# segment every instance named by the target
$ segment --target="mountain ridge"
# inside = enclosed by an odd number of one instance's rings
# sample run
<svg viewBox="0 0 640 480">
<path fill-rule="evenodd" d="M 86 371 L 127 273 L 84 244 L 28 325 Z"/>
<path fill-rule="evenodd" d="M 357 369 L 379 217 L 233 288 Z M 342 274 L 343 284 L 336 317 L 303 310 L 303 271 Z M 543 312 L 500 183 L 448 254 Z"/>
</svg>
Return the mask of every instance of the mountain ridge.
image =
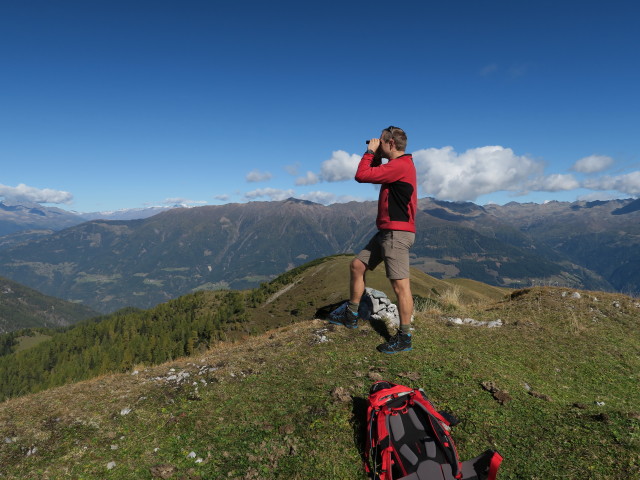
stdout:
<svg viewBox="0 0 640 480">
<path fill-rule="evenodd" d="M 106 313 L 129 305 L 145 308 L 197 289 L 251 288 L 309 260 L 334 254 L 357 252 L 375 231 L 376 202 L 353 202 L 328 206 L 290 199 L 279 202 L 255 202 L 170 210 L 145 219 L 122 221 L 95 220 L 31 240 L 22 238 L 20 243 L 0 250 L 0 272 L 14 280 L 51 295 L 69 300 L 85 302 L 93 308 Z M 513 289 L 534 284 L 554 284 L 605 291 L 616 290 L 631 293 L 640 291 L 640 268 L 635 268 L 640 252 L 639 210 L 632 209 L 621 215 L 619 211 L 634 200 L 599 202 L 551 202 L 547 204 L 515 204 L 478 206 L 469 202 L 445 202 L 427 198 L 420 200 L 416 221 L 418 232 L 411 254 L 412 265 L 438 278 L 464 277 Z"/>
<path fill-rule="evenodd" d="M 44 230 L 57 231 L 92 220 L 102 219 L 111 220 L 130 220 L 150 217 L 161 212 L 176 208 L 186 208 L 186 205 L 158 206 L 97 212 L 76 212 L 48 206 L 33 202 L 12 200 L 6 199 L 0 202 L 0 239 L 5 236 L 17 233 L 25 233 L 31 230 Z"/>
</svg>

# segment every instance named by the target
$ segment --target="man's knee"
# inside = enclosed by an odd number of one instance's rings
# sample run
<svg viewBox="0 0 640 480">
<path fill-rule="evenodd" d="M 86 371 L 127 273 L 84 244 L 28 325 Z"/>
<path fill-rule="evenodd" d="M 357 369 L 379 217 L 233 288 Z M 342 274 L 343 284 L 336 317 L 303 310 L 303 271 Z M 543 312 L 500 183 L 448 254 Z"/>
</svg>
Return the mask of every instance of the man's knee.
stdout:
<svg viewBox="0 0 640 480">
<path fill-rule="evenodd" d="M 400 280 L 392 279 L 390 280 L 394 291 L 398 298 L 400 298 L 406 295 L 411 296 L 410 281 L 407 277 L 406 279 L 398 279 Z"/>
<path fill-rule="evenodd" d="M 354 258 L 351 263 L 350 266 L 350 270 L 352 275 L 362 276 L 366 272 L 367 266 L 360 259 L 356 258 Z"/>
</svg>

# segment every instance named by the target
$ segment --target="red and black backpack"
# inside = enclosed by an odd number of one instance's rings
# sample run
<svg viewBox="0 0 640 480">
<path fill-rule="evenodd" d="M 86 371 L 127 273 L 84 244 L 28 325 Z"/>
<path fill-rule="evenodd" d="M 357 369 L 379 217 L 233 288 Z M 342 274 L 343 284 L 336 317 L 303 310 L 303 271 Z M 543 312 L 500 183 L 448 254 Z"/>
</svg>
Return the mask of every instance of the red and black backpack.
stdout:
<svg viewBox="0 0 640 480">
<path fill-rule="evenodd" d="M 456 448 L 450 433 L 450 427 L 458 423 L 454 417 L 446 413 L 437 411 L 422 390 L 381 381 L 375 383 L 371 388 L 368 403 L 367 421 L 368 427 L 365 455 L 365 469 L 376 480 L 495 480 L 502 458 L 499 453 L 493 450 L 488 450 L 478 457 L 464 462 L 460 461 Z"/>
</svg>

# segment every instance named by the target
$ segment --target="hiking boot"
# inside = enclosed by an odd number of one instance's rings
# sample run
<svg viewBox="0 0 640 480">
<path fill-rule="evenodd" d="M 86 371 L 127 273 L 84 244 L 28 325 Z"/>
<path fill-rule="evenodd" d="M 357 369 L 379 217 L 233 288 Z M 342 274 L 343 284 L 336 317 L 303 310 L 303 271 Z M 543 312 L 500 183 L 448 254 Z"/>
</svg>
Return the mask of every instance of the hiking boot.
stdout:
<svg viewBox="0 0 640 480">
<path fill-rule="evenodd" d="M 358 319 L 358 315 L 350 310 L 348 307 L 348 302 L 346 302 L 329 314 L 328 322 L 338 325 L 342 325 L 348 328 L 353 329 L 357 328 Z"/>
<path fill-rule="evenodd" d="M 392 354 L 404 351 L 412 350 L 412 338 L 411 334 L 398 331 L 395 335 L 390 338 L 388 342 L 382 344 L 377 347 L 377 350 L 383 353 Z"/>
</svg>

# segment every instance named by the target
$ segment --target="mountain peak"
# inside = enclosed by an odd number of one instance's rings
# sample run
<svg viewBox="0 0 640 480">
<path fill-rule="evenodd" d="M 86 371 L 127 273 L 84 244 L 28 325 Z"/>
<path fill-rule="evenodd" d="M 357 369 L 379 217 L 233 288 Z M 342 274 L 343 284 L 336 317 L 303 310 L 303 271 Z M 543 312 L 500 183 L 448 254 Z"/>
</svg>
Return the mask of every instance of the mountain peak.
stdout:
<svg viewBox="0 0 640 480">
<path fill-rule="evenodd" d="M 626 205 L 613 211 L 611 215 L 622 215 L 632 213 L 640 210 L 640 198 L 639 198 L 632 201 Z"/>
</svg>

